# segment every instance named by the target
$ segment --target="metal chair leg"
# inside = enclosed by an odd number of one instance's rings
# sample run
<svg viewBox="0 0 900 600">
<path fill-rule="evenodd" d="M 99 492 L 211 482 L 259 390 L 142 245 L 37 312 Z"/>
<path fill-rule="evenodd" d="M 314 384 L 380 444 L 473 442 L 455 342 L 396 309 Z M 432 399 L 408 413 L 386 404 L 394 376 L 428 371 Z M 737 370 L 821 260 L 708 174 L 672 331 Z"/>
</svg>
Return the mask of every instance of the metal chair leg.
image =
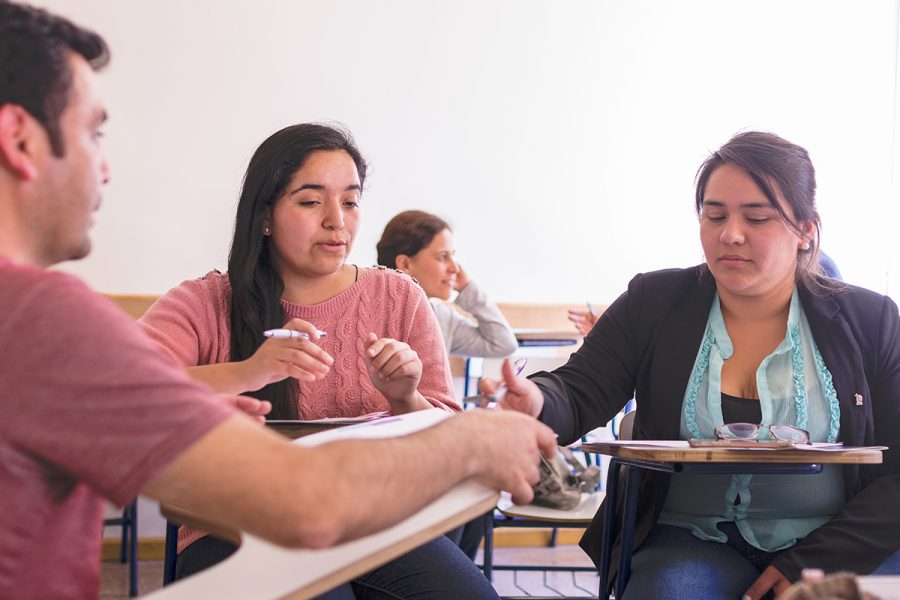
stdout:
<svg viewBox="0 0 900 600">
<path fill-rule="evenodd" d="M 174 581 L 177 562 L 177 549 L 178 525 L 168 521 L 166 523 L 165 549 L 163 579 L 163 587 Z"/>
<path fill-rule="evenodd" d="M 620 462 L 614 458 L 609 463 L 607 478 L 607 487 L 602 538 L 601 543 L 600 564 L 599 597 L 603 598 L 608 597 L 608 582 L 611 559 L 612 542 L 615 537 L 615 524 L 616 502 L 620 469 Z"/>
<path fill-rule="evenodd" d="M 128 559 L 128 549 L 129 547 L 128 542 L 129 524 L 128 514 L 129 506 L 126 506 L 123 510 L 122 517 L 120 521 L 121 524 L 120 529 L 120 562 L 124 564 Z"/>
<path fill-rule="evenodd" d="M 483 517 L 486 519 L 485 526 L 483 560 L 483 572 L 486 578 L 492 582 L 493 568 L 493 523 L 494 515 L 492 510 Z"/>
<path fill-rule="evenodd" d="M 547 546 L 552 548 L 556 547 L 558 538 L 558 529 L 554 527 L 551 530 L 551 534 Z"/>
<path fill-rule="evenodd" d="M 138 595 L 138 552 L 137 548 L 138 536 L 138 525 L 137 498 L 125 509 L 128 525 L 123 527 L 123 533 L 127 527 L 129 531 L 129 561 L 129 596 L 134 597 Z"/>
</svg>

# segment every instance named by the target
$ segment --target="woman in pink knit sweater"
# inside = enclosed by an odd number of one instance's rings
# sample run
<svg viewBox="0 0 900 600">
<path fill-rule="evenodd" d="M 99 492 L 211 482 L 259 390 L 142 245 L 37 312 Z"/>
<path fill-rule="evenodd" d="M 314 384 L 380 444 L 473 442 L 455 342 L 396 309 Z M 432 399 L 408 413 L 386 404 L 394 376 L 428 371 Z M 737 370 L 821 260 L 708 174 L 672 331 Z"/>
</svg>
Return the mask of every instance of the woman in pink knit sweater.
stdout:
<svg viewBox="0 0 900 600">
<path fill-rule="evenodd" d="M 348 132 L 317 124 L 302 124 L 285 128 L 265 140 L 250 160 L 239 202 L 227 274 L 213 271 L 198 279 L 186 281 L 158 300 L 139 321 L 147 334 L 174 355 L 196 377 L 222 393 L 249 395 L 272 402 L 270 418 L 283 419 L 357 416 L 379 410 L 401 413 L 433 407 L 456 411 L 448 362 L 438 324 L 422 289 L 407 276 L 394 270 L 361 268 L 346 262 L 357 232 L 366 164 Z M 437 580 L 449 590 L 464 590 L 466 595 L 493 597 L 493 590 L 482 585 L 483 578 L 454 546 L 442 537 L 381 568 L 352 583 L 356 597 L 365 597 L 364 589 L 375 588 L 405 597 L 417 589 L 417 581 L 431 589 Z M 179 536 L 178 576 L 183 577 L 219 562 L 236 549 L 230 544 L 182 526 Z M 306 332 L 310 340 L 264 338 L 263 331 L 281 327 Z M 457 566 L 448 570 L 446 560 Z"/>
</svg>

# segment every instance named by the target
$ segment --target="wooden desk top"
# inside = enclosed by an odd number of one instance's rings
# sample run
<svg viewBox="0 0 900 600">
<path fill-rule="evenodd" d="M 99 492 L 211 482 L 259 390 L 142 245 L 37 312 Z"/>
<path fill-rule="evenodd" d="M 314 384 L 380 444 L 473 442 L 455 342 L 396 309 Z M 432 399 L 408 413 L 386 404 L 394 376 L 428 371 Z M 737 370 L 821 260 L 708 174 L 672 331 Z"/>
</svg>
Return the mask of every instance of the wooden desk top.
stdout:
<svg viewBox="0 0 900 600">
<path fill-rule="evenodd" d="M 681 462 L 685 463 L 708 462 L 749 463 L 833 463 L 881 464 L 882 460 L 882 450 L 866 448 L 821 451 L 790 448 L 769 449 L 725 448 L 693 448 L 688 446 L 686 441 L 682 447 L 678 442 L 672 442 L 673 447 L 652 446 L 640 446 L 642 440 L 635 440 L 633 444 L 600 442 L 581 444 L 584 451 L 625 459 L 640 460 L 651 462 Z"/>
</svg>

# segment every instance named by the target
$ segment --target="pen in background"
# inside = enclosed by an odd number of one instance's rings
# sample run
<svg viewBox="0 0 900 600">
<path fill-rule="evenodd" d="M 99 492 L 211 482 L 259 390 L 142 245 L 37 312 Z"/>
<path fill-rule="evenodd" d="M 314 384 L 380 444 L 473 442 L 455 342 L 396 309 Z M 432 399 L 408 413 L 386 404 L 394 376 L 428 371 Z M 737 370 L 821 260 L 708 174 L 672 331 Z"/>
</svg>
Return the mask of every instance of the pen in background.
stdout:
<svg viewBox="0 0 900 600">
<path fill-rule="evenodd" d="M 586 305 L 589 313 L 592 319 L 596 320 L 596 313 L 590 301 L 586 301 Z"/>
</svg>

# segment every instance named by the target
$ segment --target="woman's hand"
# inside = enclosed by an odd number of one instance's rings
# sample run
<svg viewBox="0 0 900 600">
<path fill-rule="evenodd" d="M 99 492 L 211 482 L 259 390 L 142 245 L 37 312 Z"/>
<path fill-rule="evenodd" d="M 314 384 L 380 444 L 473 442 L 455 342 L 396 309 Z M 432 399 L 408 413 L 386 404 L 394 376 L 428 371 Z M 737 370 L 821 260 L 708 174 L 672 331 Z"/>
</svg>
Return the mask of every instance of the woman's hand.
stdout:
<svg viewBox="0 0 900 600">
<path fill-rule="evenodd" d="M 501 370 L 502 380 L 487 378 L 482 378 L 479 384 L 479 388 L 482 394 L 487 398 L 498 394 L 502 387 L 505 386 L 505 395 L 499 399 L 498 406 L 505 409 L 511 409 L 536 417 L 541 413 L 544 402 L 542 393 L 535 383 L 525 378 L 516 375 L 512 366 L 508 360 L 504 360 Z"/>
<path fill-rule="evenodd" d="M 597 317 L 592 311 L 581 309 L 569 309 L 568 314 L 568 319 L 574 323 L 576 328 L 582 336 L 586 336 L 596 323 L 597 321 Z"/>
<path fill-rule="evenodd" d="M 456 276 L 456 281 L 454 286 L 454 290 L 458 292 L 462 291 L 466 286 L 470 283 L 471 279 L 459 263 L 455 263 L 457 271 Z"/>
<path fill-rule="evenodd" d="M 228 404 L 236 408 L 248 416 L 261 423 L 265 423 L 265 416 L 270 412 L 272 407 L 270 402 L 243 395 L 221 395 L 222 399 Z"/>
<path fill-rule="evenodd" d="M 365 358 L 370 379 L 374 387 L 387 398 L 391 405 L 394 414 L 407 412 L 430 406 L 418 392 L 417 388 L 422 376 L 423 367 L 417 353 L 406 343 L 389 338 L 380 338 L 374 333 L 370 333 L 365 340 Z"/>
<path fill-rule="evenodd" d="M 743 595 L 741 600 L 759 600 L 764 597 L 769 590 L 774 590 L 776 597 L 780 595 L 791 586 L 791 582 L 776 568 L 770 565 L 761 574 L 757 579 Z"/>
<path fill-rule="evenodd" d="M 290 377 L 309 382 L 324 378 L 328 374 L 334 358 L 313 342 L 319 338 L 316 328 L 312 324 L 300 319 L 293 319 L 284 325 L 284 329 L 291 329 L 304 332 L 309 336 L 309 340 L 298 338 L 280 339 L 268 338 L 249 359 L 235 363 L 245 391 L 255 391 L 267 385 Z"/>
</svg>

